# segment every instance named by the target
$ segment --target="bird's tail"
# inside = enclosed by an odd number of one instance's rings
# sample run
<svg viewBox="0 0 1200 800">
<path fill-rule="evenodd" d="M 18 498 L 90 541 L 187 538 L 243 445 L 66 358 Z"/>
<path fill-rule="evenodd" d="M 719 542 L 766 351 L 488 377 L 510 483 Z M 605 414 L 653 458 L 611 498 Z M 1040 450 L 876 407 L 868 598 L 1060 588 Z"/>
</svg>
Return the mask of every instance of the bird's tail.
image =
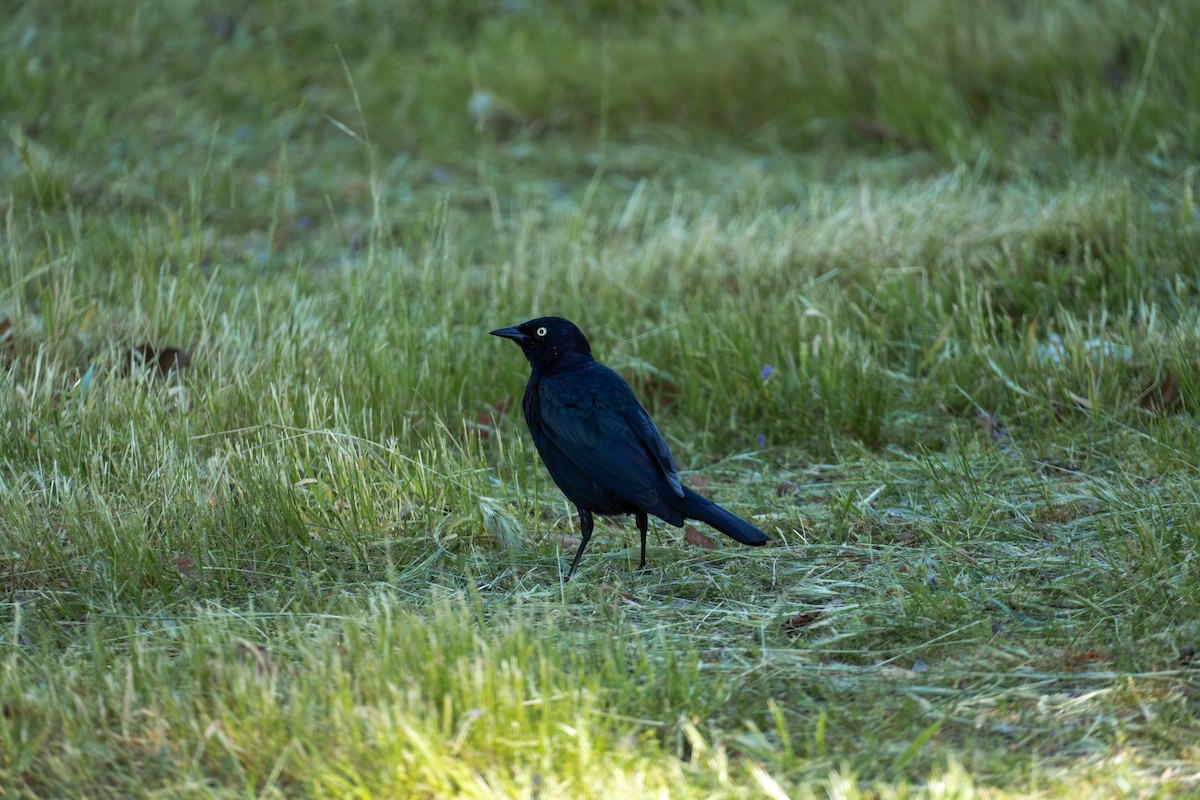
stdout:
<svg viewBox="0 0 1200 800">
<path fill-rule="evenodd" d="M 760 529 L 709 499 L 684 486 L 684 495 L 677 506 L 684 516 L 704 522 L 717 530 L 746 545 L 759 546 L 771 541 L 770 537 Z"/>
</svg>

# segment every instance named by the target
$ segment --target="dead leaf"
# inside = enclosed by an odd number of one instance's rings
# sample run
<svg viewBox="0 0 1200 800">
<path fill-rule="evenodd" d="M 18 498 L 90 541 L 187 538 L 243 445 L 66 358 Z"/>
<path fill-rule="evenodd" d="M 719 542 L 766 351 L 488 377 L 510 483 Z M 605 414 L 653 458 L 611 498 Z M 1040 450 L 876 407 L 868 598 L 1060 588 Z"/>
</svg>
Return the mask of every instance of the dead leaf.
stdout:
<svg viewBox="0 0 1200 800">
<path fill-rule="evenodd" d="M 130 369 L 143 368 L 156 370 L 160 376 L 165 377 L 173 370 L 178 373 L 190 363 L 190 356 L 186 350 L 176 347 L 169 347 L 158 348 L 148 343 L 130 349 Z"/>
<path fill-rule="evenodd" d="M 789 481 L 784 481 L 777 487 L 776 492 L 777 497 L 783 497 L 797 494 L 798 489 L 797 485 Z"/>
<path fill-rule="evenodd" d="M 1181 396 L 1178 379 L 1171 373 L 1167 373 L 1162 380 L 1151 385 L 1142 391 L 1139 397 L 1139 403 L 1142 408 L 1152 412 L 1168 410 L 1174 407 L 1179 403 Z"/>
<path fill-rule="evenodd" d="M 715 543 L 708 537 L 692 525 L 686 525 L 684 539 L 685 543 L 704 549 L 716 549 Z"/>
<path fill-rule="evenodd" d="M 11 322 L 6 316 L 0 319 L 0 367 L 8 368 L 12 366 L 12 360 L 11 353 L 13 349 L 13 328 Z"/>
<path fill-rule="evenodd" d="M 497 423 L 510 409 L 512 402 L 512 397 L 505 396 L 496 402 L 487 410 L 483 411 L 476 415 L 473 431 L 480 439 L 485 441 L 489 438 Z"/>
<path fill-rule="evenodd" d="M 677 403 L 681 394 L 681 389 L 673 383 L 656 375 L 641 373 L 632 373 L 623 375 L 628 383 L 635 389 L 635 393 L 644 400 L 647 406 L 656 407 L 660 409 L 666 409 Z"/>
<path fill-rule="evenodd" d="M 711 487 L 712 483 L 711 479 L 702 475 L 693 475 L 695 474 L 685 476 L 685 480 L 694 490 L 703 491 Z"/>
<path fill-rule="evenodd" d="M 1081 664 L 1088 664 L 1096 662 L 1107 662 L 1111 660 L 1111 656 L 1107 652 L 1093 650 L 1080 653 L 1074 657 L 1075 662 Z"/>
<path fill-rule="evenodd" d="M 797 633 L 802 629 L 810 625 L 821 617 L 821 610 L 815 610 L 815 611 L 799 613 L 784 621 L 781 626 L 785 633 Z"/>
<path fill-rule="evenodd" d="M 198 581 L 203 579 L 203 570 L 198 568 L 194 560 L 188 555 L 182 554 L 174 557 L 173 562 L 179 572 L 188 578 L 192 580 Z"/>
</svg>

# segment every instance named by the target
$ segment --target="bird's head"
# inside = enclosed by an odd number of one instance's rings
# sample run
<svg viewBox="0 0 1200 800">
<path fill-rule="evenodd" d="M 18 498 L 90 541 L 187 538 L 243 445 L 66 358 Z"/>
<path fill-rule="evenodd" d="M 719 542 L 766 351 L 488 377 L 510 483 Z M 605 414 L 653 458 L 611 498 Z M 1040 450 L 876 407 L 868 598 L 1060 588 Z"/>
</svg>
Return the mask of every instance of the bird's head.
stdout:
<svg viewBox="0 0 1200 800">
<path fill-rule="evenodd" d="M 491 335 L 513 340 L 519 345 L 534 371 L 543 370 L 559 363 L 564 357 L 573 356 L 591 358 L 591 348 L 585 336 L 571 321 L 558 317 L 542 317 L 514 326 L 490 331 Z"/>
</svg>

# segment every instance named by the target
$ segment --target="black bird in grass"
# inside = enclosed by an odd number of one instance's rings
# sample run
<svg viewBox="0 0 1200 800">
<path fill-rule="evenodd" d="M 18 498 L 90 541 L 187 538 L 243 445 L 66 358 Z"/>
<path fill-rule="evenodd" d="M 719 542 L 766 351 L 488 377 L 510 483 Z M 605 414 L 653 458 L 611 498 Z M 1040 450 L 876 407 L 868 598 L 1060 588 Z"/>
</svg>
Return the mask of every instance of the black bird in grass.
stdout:
<svg viewBox="0 0 1200 800">
<path fill-rule="evenodd" d="M 518 343 L 532 368 L 523 400 L 523 410 L 533 441 L 555 483 L 579 511 L 582 539 L 567 577 L 573 576 L 594 529 L 593 515 L 635 514 L 641 538 L 640 570 L 645 567 L 648 514 L 680 527 L 686 518 L 702 521 L 744 544 L 758 546 L 771 540 L 758 528 L 681 483 L 675 463 L 658 429 L 623 377 L 594 359 L 587 339 L 571 321 L 556 317 L 545 317 L 490 332 Z"/>
</svg>

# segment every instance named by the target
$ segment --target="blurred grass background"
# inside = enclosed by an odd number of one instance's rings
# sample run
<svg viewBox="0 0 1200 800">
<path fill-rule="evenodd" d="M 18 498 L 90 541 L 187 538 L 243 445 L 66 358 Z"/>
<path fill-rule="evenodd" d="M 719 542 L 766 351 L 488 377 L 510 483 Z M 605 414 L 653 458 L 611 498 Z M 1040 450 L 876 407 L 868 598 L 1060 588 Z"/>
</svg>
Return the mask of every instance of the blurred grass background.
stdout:
<svg viewBox="0 0 1200 800">
<path fill-rule="evenodd" d="M 525 157 L 571 187 L 613 156 L 605 147 L 634 142 L 689 152 L 724 145 L 761 153 L 816 154 L 826 174 L 854 155 L 928 153 L 925 170 L 987 157 L 991 170 L 1055 174 L 1068 162 L 1104 163 L 1123 157 L 1172 175 L 1197 151 L 1196 4 L 1115 1 L 1042 3 L 863 2 L 848 10 L 819 3 L 701 2 L 633 3 L 434 2 L 407 4 L 300 2 L 146 4 L 103 2 L 21 3 L 5 25 L 1 100 L 9 130 L 34 142 L 55 167 L 33 181 L 12 181 L 45 203 L 71 199 L 182 204 L 203 188 L 228 227 L 263 225 L 274 203 L 263 202 L 263 175 L 294 181 L 291 212 L 323 218 L 327 192 L 340 212 L 369 209 L 366 155 L 330 118 L 370 138 L 378 176 L 395 195 L 437 177 L 417 164 L 444 161 L 468 168 L 484 151 L 474 128 L 481 117 L 530 145 L 490 153 L 497 167 Z M 4 164 L 6 178 L 21 174 L 20 160 L 10 150 Z M 570 142 L 564 164 L 555 164 L 549 151 Z M 476 103 L 474 118 L 465 109 L 475 94 L 493 99 Z"/>
</svg>

